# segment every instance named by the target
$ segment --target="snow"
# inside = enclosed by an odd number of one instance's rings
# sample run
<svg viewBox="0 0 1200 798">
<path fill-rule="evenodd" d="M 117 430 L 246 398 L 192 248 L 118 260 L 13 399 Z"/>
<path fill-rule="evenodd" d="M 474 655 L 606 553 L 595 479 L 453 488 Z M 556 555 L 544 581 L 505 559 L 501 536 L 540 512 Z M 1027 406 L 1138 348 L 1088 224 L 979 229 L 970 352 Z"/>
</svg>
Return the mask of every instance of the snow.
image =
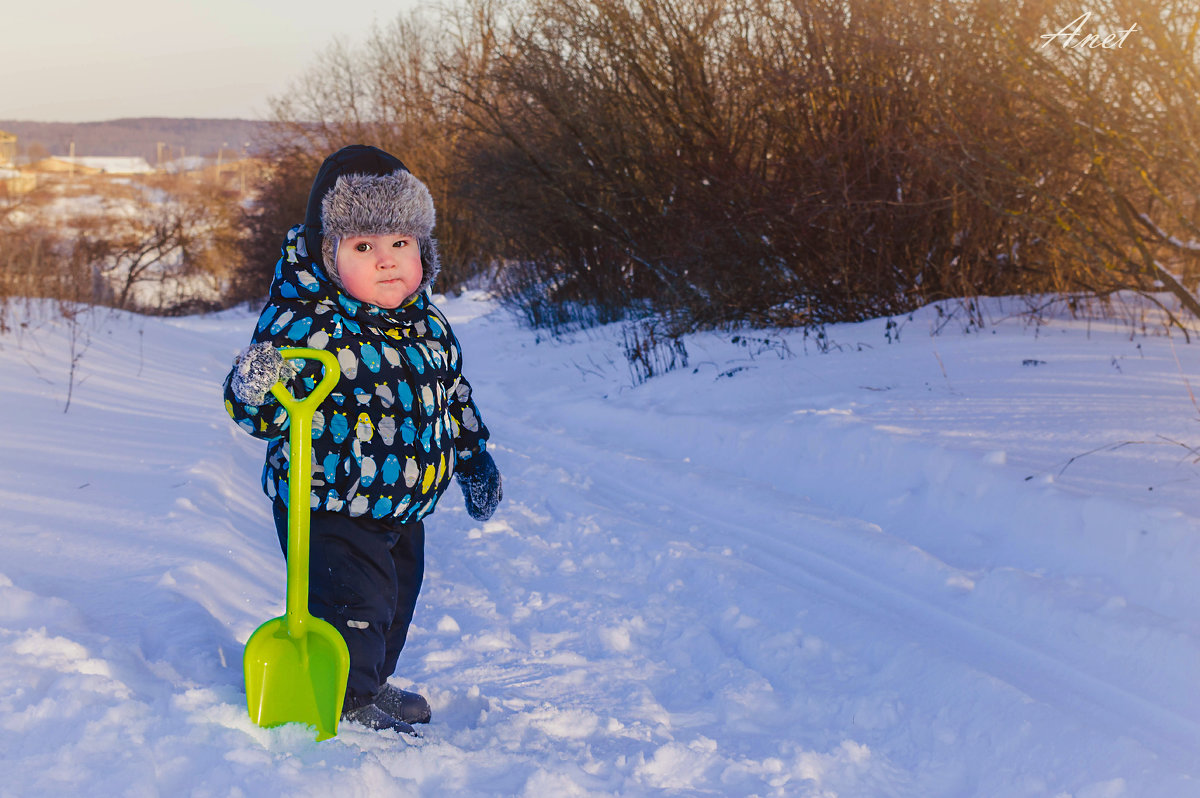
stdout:
<svg viewBox="0 0 1200 798">
<path fill-rule="evenodd" d="M 154 169 L 145 158 L 132 156 L 56 156 L 57 160 L 99 170 L 104 173 L 111 174 L 145 174 L 152 173 Z"/>
<path fill-rule="evenodd" d="M 455 327 L 504 478 L 505 501 L 490 522 L 471 521 L 454 487 L 428 525 L 428 577 L 395 683 L 427 694 L 435 716 L 420 740 L 343 725 L 337 738 L 317 744 L 306 727 L 257 728 L 247 718 L 240 653 L 253 628 L 282 612 L 284 567 L 258 480 L 263 447 L 224 416 L 219 383 L 255 322 L 247 311 L 170 320 L 96 311 L 73 327 L 37 304 L 2 338 L 0 540 L 0 795 L 385 796 L 727 795 L 732 796 L 1200 796 L 1200 484 L 1196 389 L 1200 347 L 1154 327 L 1050 317 L 1031 325 L 994 301 L 982 330 L 924 311 L 907 318 L 833 327 L 825 354 L 800 333 L 702 334 L 686 339 L 690 366 L 632 386 L 617 325 L 541 343 L 481 293 L 440 301 Z M 72 329 L 81 346 L 71 404 L 65 414 Z"/>
<path fill-rule="evenodd" d="M 161 168 L 168 173 L 179 174 L 193 171 L 197 171 L 209 165 L 213 160 L 202 156 L 188 156 L 171 160 L 163 163 Z"/>
</svg>

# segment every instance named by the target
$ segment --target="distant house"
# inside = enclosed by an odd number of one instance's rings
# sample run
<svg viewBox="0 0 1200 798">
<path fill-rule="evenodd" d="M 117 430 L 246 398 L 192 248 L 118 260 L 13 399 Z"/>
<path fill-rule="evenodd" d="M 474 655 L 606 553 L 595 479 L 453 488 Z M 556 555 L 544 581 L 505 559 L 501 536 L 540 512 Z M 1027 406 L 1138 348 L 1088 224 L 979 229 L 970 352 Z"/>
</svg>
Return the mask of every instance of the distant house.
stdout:
<svg viewBox="0 0 1200 798">
<path fill-rule="evenodd" d="M 96 175 L 100 174 L 117 175 L 147 174 L 155 171 L 145 158 L 137 157 L 102 156 L 71 157 L 67 156 L 52 156 L 32 163 L 27 168 L 31 171 L 43 173 L 73 173 L 77 175 Z"/>
<path fill-rule="evenodd" d="M 88 169 L 95 169 L 98 173 L 114 175 L 137 174 L 147 174 L 155 171 L 145 158 L 139 157 L 95 156 L 84 156 L 80 157 L 63 157 L 59 159 L 72 163 L 78 167 L 84 167 Z"/>
<path fill-rule="evenodd" d="M 36 188 L 37 183 L 36 176 L 13 169 L 0 167 L 0 197 L 15 197 L 29 192 Z"/>
<path fill-rule="evenodd" d="M 15 161 L 17 152 L 17 135 L 0 130 L 0 167 L 12 166 Z"/>
<path fill-rule="evenodd" d="M 172 174 L 180 174 L 198 171 L 202 169 L 208 164 L 210 159 L 200 156 L 187 156 L 166 161 L 161 164 L 160 168 L 165 172 Z"/>
<path fill-rule="evenodd" d="M 25 167 L 28 171 L 45 174 L 62 174 L 71 173 L 81 175 L 93 175 L 102 173 L 100 169 L 75 163 L 70 158 L 54 156 L 42 159 L 34 162 Z"/>
</svg>

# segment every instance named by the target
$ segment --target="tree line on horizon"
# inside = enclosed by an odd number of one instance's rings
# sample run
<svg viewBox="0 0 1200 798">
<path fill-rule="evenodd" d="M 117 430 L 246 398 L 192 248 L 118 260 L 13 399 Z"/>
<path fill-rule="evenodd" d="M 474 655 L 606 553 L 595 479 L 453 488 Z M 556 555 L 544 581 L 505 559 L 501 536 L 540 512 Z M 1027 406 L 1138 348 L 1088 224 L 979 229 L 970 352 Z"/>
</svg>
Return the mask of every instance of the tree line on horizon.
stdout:
<svg viewBox="0 0 1200 798">
<path fill-rule="evenodd" d="M 151 165 L 156 165 L 160 157 L 165 161 L 185 155 L 214 156 L 223 149 L 228 159 L 256 153 L 252 143 L 262 137 L 267 123 L 262 120 L 140 117 L 88 122 L 46 122 L 23 120 L 0 120 L 0 130 L 18 135 L 18 157 L 21 162 L 32 162 L 45 157 L 69 155 L 73 142 L 77 156 L 117 156 L 142 157 Z"/>
</svg>

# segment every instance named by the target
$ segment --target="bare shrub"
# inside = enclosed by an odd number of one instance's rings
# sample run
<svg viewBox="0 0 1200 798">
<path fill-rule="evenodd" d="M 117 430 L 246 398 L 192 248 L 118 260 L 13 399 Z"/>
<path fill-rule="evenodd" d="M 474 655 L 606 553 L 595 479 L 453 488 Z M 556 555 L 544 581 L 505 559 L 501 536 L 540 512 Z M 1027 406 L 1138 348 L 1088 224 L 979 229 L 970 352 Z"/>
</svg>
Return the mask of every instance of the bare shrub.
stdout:
<svg viewBox="0 0 1200 798">
<path fill-rule="evenodd" d="M 946 103 L 971 106 L 970 117 L 986 115 L 985 100 L 960 89 L 973 64 L 978 26 L 963 3 L 741 0 L 713 3 L 700 0 L 538 0 L 479 28 L 500 39 L 483 71 L 460 79 L 453 94 L 466 125 L 459 152 L 469 176 L 460 185 L 524 276 L 504 284 L 520 288 L 505 295 L 517 304 L 534 295 L 556 302 L 603 307 L 606 318 L 650 304 L 661 312 L 682 312 L 698 327 L 730 324 L 809 325 L 902 312 L 934 299 L 1035 287 L 1011 254 L 1035 250 L 1031 234 L 962 188 L 935 155 L 952 146 L 955 131 L 928 123 Z"/>
<path fill-rule="evenodd" d="M 958 146 L 939 159 L 967 191 L 1032 235 L 1037 248 L 1023 257 L 1023 267 L 1057 292 L 1105 297 L 1127 290 L 1153 298 L 1166 290 L 1192 315 L 1200 316 L 1200 305 L 1193 296 L 1200 280 L 1200 230 L 1194 191 L 1200 179 L 1200 156 L 1195 135 L 1200 117 L 1194 97 L 1200 88 L 1194 22 L 1200 13 L 1196 0 L 1102 0 L 1083 8 L 1065 1 L 1021 5 L 1015 21 L 1007 4 L 979 4 L 980 17 L 991 34 L 981 41 L 991 53 L 985 67 L 967 74 L 967 89 L 989 99 L 990 116 L 966 118 L 955 105 L 940 109 L 958 133 Z M 1115 36 L 1123 30 L 1120 48 L 1079 47 L 1086 35 Z M 1048 37 L 1065 29 L 1077 36 Z"/>
<path fill-rule="evenodd" d="M 470 210 L 451 189 L 453 144 L 458 132 L 450 118 L 437 58 L 448 34 L 428 11 L 419 10 L 374 28 L 364 46 L 356 51 L 336 42 L 316 57 L 312 67 L 283 94 L 273 100 L 271 132 L 263 145 L 273 167 L 266 181 L 258 187 L 258 201 L 247 217 L 249 232 L 244 253 L 251 275 L 268 275 L 278 257 L 279 244 L 288 228 L 303 221 L 307 195 L 318 166 L 325 156 L 349 144 L 371 144 L 394 154 L 431 189 L 438 212 L 436 233 L 443 264 L 438 287 L 453 289 L 491 264 L 489 259 L 477 257 L 479 230 Z M 255 276 L 250 282 L 264 291 L 270 280 Z"/>
<path fill-rule="evenodd" d="M 253 187 L 253 199 L 239 210 L 239 224 L 243 232 L 239 245 L 238 261 L 242 267 L 231 278 L 229 297 L 236 302 L 259 303 L 267 296 L 284 233 L 304 219 L 307 195 L 320 160 L 306 149 L 294 144 L 276 142 L 265 157 L 269 165 Z"/>
<path fill-rule="evenodd" d="M 346 143 L 374 143 L 402 157 L 435 190 L 449 284 L 494 268 L 500 297 L 533 325 L 555 329 L 660 314 L 693 328 L 753 325 L 819 328 L 830 322 L 896 315 L 933 301 L 999 294 L 1172 292 L 1180 305 L 1199 315 L 1200 231 L 1191 189 L 1198 181 L 1195 20 L 1200 0 L 1104 0 L 1089 5 L 1098 30 L 1140 25 L 1125 49 L 1046 47 L 1044 37 L 1080 15 L 1067 0 L 1017 3 L 974 0 L 467 0 L 448 10 L 410 15 L 379 31 L 360 52 L 335 45 L 276 106 L 276 129 L 288 160 L 311 171 L 323 155 Z M 296 179 L 289 197 L 308 190 Z"/>
<path fill-rule="evenodd" d="M 43 194 L 59 199 L 59 206 L 53 209 L 43 201 L 33 201 L 0 216 L 0 231 L 5 239 L 4 270 L 0 278 L 0 298 L 41 297 L 88 305 L 96 304 L 147 313 L 168 314 L 225 307 L 225 290 L 237 268 L 239 231 L 235 223 L 236 196 L 220 187 L 185 177 L 162 177 L 144 181 L 111 181 L 98 178 L 44 187 Z"/>
<path fill-rule="evenodd" d="M 688 366 L 688 354 L 685 343 L 679 335 L 666 332 L 659 320 L 650 319 L 625 325 L 622 330 L 623 350 L 635 386 L 651 378 Z"/>
</svg>

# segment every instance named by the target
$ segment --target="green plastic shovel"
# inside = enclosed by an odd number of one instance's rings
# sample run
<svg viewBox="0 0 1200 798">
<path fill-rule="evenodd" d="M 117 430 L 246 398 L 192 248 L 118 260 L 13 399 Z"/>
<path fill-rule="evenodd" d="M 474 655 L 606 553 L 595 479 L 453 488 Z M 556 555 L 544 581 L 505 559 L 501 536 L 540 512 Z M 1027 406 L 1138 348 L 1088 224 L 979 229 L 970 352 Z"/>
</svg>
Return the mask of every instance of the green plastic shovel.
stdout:
<svg viewBox="0 0 1200 798">
<path fill-rule="evenodd" d="M 270 388 L 290 417 L 289 441 L 287 579 L 285 615 L 265 622 L 247 640 L 244 655 L 244 672 L 249 713 L 253 722 L 265 728 L 298 721 L 316 727 L 318 741 L 335 736 L 343 704 L 349 669 L 349 655 L 346 642 L 334 626 L 308 612 L 311 460 L 311 429 L 314 412 L 339 381 L 340 371 L 336 358 L 329 352 L 304 348 L 281 349 L 284 358 L 316 358 L 325 367 L 321 381 L 305 400 L 296 400 L 280 382 Z"/>
</svg>

